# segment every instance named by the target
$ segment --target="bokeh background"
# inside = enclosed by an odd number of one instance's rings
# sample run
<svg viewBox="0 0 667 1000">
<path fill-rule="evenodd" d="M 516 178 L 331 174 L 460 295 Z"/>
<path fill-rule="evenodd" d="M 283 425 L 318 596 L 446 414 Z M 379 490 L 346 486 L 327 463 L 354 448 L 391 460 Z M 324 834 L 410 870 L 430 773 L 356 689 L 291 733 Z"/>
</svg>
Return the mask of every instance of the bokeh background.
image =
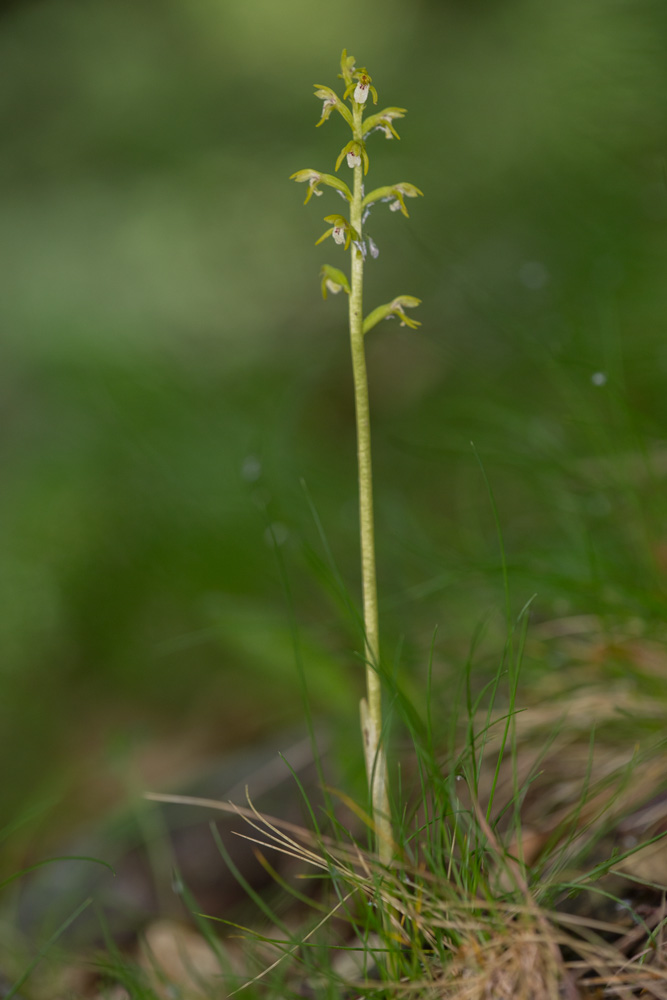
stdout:
<svg viewBox="0 0 667 1000">
<path fill-rule="evenodd" d="M 418 701 L 435 626 L 434 673 L 446 694 L 482 623 L 475 663 L 496 665 L 503 634 L 503 580 L 490 483 L 507 552 L 513 615 L 532 597 L 534 621 L 585 613 L 659 632 L 665 614 L 667 429 L 667 8 L 650 0 L 279 0 L 32 0 L 3 6 L 0 22 L 0 406 L 0 760 L 0 815 L 8 830 L 7 870 L 75 824 L 118 806 L 130 785 L 170 787 L 202 758 L 303 723 L 302 680 L 294 661 L 296 635 L 312 712 L 351 745 L 362 682 L 357 625 L 346 601 L 358 599 L 354 425 L 343 297 L 320 299 L 320 264 L 345 265 L 333 242 L 313 246 L 339 202 L 331 191 L 303 206 L 304 189 L 287 178 L 303 166 L 330 171 L 347 135 L 337 116 L 320 129 L 312 83 L 335 85 L 343 46 L 371 71 L 382 105 L 407 107 L 398 143 L 374 134 L 369 143 L 372 185 L 409 181 L 425 192 L 406 218 L 377 207 L 368 223 L 381 255 L 367 266 L 366 309 L 406 292 L 422 299 L 417 332 L 386 322 L 369 336 L 382 626 L 387 657 Z M 527 665 L 529 679 L 558 665 L 537 660 Z"/>
</svg>

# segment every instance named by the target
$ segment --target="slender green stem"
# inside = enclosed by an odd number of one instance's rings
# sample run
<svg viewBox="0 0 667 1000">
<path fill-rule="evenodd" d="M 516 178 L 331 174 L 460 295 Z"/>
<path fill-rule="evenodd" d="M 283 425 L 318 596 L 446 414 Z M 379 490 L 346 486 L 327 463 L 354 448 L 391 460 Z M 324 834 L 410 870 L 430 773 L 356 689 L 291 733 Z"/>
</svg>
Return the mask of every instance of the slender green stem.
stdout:
<svg viewBox="0 0 667 1000">
<path fill-rule="evenodd" d="M 374 531 L 370 417 L 368 387 L 363 328 L 363 275 L 364 261 L 361 249 L 353 242 L 351 252 L 351 275 L 349 305 L 349 321 L 355 400 L 357 438 L 363 611 L 365 635 L 366 696 L 361 703 L 361 718 L 367 774 L 369 784 L 379 858 L 385 862 L 391 861 L 392 851 L 391 823 L 387 787 L 386 755 L 381 743 L 382 721 L 379 632 Z M 353 195 L 350 218 L 351 226 L 362 236 L 363 168 L 358 164 L 354 169 Z M 361 142 L 363 106 L 353 103 L 353 137 Z"/>
</svg>

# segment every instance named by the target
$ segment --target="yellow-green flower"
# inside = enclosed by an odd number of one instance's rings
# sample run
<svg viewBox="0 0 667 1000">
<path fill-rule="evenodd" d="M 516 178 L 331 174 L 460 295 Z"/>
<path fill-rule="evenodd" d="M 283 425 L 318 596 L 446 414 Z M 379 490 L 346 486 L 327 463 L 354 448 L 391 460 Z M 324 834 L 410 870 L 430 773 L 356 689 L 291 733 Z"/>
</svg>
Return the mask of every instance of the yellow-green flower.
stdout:
<svg viewBox="0 0 667 1000">
<path fill-rule="evenodd" d="M 409 217 L 404 198 L 415 198 L 419 196 L 423 196 L 423 192 L 414 185 L 407 182 L 401 182 L 394 185 L 384 186 L 374 190 L 364 197 L 362 207 L 367 210 L 377 201 L 389 202 L 389 207 L 391 211 L 400 211 L 407 217 Z"/>
<path fill-rule="evenodd" d="M 322 296 L 326 300 L 328 291 L 333 294 L 337 294 L 342 290 L 349 295 L 350 293 L 350 288 L 347 276 L 340 270 L 329 265 L 323 265 L 320 274 L 322 279 L 321 284 Z"/>
<path fill-rule="evenodd" d="M 325 217 L 323 221 L 331 223 L 330 228 L 316 241 L 316 245 L 322 242 L 331 235 L 337 244 L 342 245 L 347 250 L 352 239 L 359 241 L 360 237 L 356 230 L 352 227 L 347 219 L 340 215 L 336 214 Z"/>
<path fill-rule="evenodd" d="M 341 180 L 335 176 L 320 172 L 310 168 L 297 171 L 289 177 L 299 183 L 304 182 L 308 182 L 308 191 L 304 203 L 305 204 L 309 201 L 313 194 L 319 197 L 323 192 L 319 189 L 319 185 L 322 184 L 332 187 L 336 190 L 348 201 L 352 201 L 352 195 L 347 185 Z"/>
<path fill-rule="evenodd" d="M 364 120 L 363 124 L 364 132 L 364 140 L 372 132 L 376 130 L 382 131 L 387 139 L 400 138 L 393 125 L 393 121 L 399 118 L 405 117 L 406 109 L 400 108 L 389 107 L 378 113 L 371 116 Z"/>
<path fill-rule="evenodd" d="M 401 326 L 407 326 L 415 330 L 421 323 L 415 320 L 405 314 L 405 308 L 415 308 L 420 304 L 421 300 L 413 296 L 405 295 L 400 295 L 390 302 L 377 307 L 363 321 L 363 334 L 368 332 L 383 319 L 399 318 Z"/>
<path fill-rule="evenodd" d="M 355 102 L 362 105 L 366 102 L 369 92 L 372 94 L 374 104 L 377 104 L 378 98 L 377 92 L 374 86 L 372 86 L 372 79 L 364 67 L 352 72 L 343 96 L 345 100 L 352 92 Z"/>
<path fill-rule="evenodd" d="M 324 85 L 315 85 L 315 97 L 322 100 L 323 104 L 321 117 L 316 127 L 318 127 L 326 121 L 330 116 L 332 110 L 336 109 L 344 118 L 352 128 L 353 123 L 352 116 L 349 109 L 332 89 Z"/>
<path fill-rule="evenodd" d="M 369 160 L 364 143 L 357 140 L 350 140 L 343 148 L 339 154 L 335 166 L 337 172 L 344 158 L 347 158 L 348 167 L 353 168 L 363 162 L 364 174 L 368 173 L 369 165 Z"/>
</svg>

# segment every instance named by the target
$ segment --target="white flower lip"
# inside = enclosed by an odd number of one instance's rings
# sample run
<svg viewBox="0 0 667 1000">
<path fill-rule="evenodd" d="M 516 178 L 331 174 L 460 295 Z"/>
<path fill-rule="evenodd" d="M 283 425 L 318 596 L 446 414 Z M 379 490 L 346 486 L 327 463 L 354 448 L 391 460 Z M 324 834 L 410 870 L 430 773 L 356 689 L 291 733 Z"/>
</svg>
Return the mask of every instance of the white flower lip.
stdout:
<svg viewBox="0 0 667 1000">
<path fill-rule="evenodd" d="M 365 104 L 369 91 L 369 84 L 360 81 L 357 85 L 354 92 L 354 100 L 359 104 Z"/>
</svg>

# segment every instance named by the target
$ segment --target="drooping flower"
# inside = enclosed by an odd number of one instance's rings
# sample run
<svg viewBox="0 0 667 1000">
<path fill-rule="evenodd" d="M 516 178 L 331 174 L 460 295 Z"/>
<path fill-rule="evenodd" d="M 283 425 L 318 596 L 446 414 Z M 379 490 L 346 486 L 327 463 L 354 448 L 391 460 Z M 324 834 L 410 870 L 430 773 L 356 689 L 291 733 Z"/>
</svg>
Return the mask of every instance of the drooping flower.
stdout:
<svg viewBox="0 0 667 1000">
<path fill-rule="evenodd" d="M 405 295 L 400 295 L 390 302 L 377 307 L 363 321 L 363 334 L 368 332 L 383 319 L 399 318 L 401 326 L 407 326 L 415 330 L 421 324 L 407 315 L 404 310 L 408 308 L 415 308 L 420 304 L 421 300 L 413 296 Z"/>
<path fill-rule="evenodd" d="M 323 104 L 321 117 L 316 127 L 318 127 L 326 121 L 330 117 L 332 110 L 336 109 L 344 118 L 351 127 L 353 123 L 352 116 L 349 109 L 332 89 L 324 85 L 315 85 L 315 97 L 322 100 Z"/>
<path fill-rule="evenodd" d="M 377 201 L 389 202 L 389 206 L 390 210 L 395 212 L 400 210 L 406 217 L 410 217 L 405 204 L 405 197 L 413 198 L 423 196 L 423 192 L 414 185 L 407 182 L 402 182 L 397 184 L 382 187 L 374 190 L 364 197 L 362 204 L 363 208 L 367 210 Z"/>
<path fill-rule="evenodd" d="M 372 84 L 372 79 L 364 67 L 351 72 L 343 97 L 344 101 L 352 92 L 355 102 L 362 105 L 366 102 L 369 91 L 371 94 L 375 105 L 379 99 L 375 88 Z"/>
<path fill-rule="evenodd" d="M 352 195 L 347 185 L 337 177 L 311 169 L 303 169 L 296 172 L 289 177 L 299 183 L 304 182 L 308 182 L 308 191 L 304 203 L 307 204 L 313 194 L 319 196 L 323 193 L 319 188 L 320 183 L 332 187 L 341 193 L 349 203 L 352 199 Z"/>
<path fill-rule="evenodd" d="M 370 78 L 364 73 L 359 79 L 355 88 L 353 96 L 355 101 L 359 104 L 365 104 L 368 97 L 370 82 Z"/>
<path fill-rule="evenodd" d="M 400 210 L 405 217 L 410 217 L 406 207 L 404 199 L 406 197 L 415 198 L 419 196 L 423 196 L 423 192 L 415 186 L 407 182 L 403 182 L 392 186 L 392 194 L 395 195 L 395 200 L 391 201 L 389 206 L 391 211 L 396 211 Z"/>
<path fill-rule="evenodd" d="M 328 291 L 333 294 L 337 294 L 342 290 L 349 295 L 350 293 L 350 287 L 347 277 L 341 270 L 325 264 L 321 269 L 320 273 L 321 277 L 321 288 L 323 297 L 326 301 Z"/>
<path fill-rule="evenodd" d="M 337 159 L 335 166 L 337 172 L 344 158 L 347 158 L 348 167 L 353 168 L 359 165 L 363 162 L 364 174 L 368 173 L 369 163 L 369 159 L 365 149 L 365 145 L 357 140 L 351 140 L 342 149 Z"/>
<path fill-rule="evenodd" d="M 323 221 L 331 223 L 330 228 L 316 241 L 316 245 L 322 242 L 331 235 L 337 244 L 342 245 L 347 250 L 352 239 L 359 240 L 359 235 L 354 227 L 352 227 L 346 218 L 340 215 L 336 214 L 325 217 Z"/>
<path fill-rule="evenodd" d="M 390 315 L 393 315 L 400 319 L 400 326 L 407 326 L 415 330 L 422 323 L 407 316 L 403 309 L 408 308 L 415 308 L 420 305 L 421 300 L 413 296 L 405 295 L 400 295 L 395 298 L 390 305 L 391 309 Z"/>
<path fill-rule="evenodd" d="M 376 130 L 382 131 L 387 139 L 400 138 L 393 125 L 393 121 L 399 118 L 405 117 L 406 109 L 400 108 L 389 107 L 380 112 L 369 117 L 363 122 L 364 134 L 364 140 L 372 132 Z"/>
<path fill-rule="evenodd" d="M 304 203 L 306 205 L 313 195 L 320 196 L 324 193 L 318 188 L 322 180 L 322 175 L 313 169 L 305 169 L 296 172 L 289 177 L 297 182 L 308 182 L 308 189 Z"/>
</svg>

